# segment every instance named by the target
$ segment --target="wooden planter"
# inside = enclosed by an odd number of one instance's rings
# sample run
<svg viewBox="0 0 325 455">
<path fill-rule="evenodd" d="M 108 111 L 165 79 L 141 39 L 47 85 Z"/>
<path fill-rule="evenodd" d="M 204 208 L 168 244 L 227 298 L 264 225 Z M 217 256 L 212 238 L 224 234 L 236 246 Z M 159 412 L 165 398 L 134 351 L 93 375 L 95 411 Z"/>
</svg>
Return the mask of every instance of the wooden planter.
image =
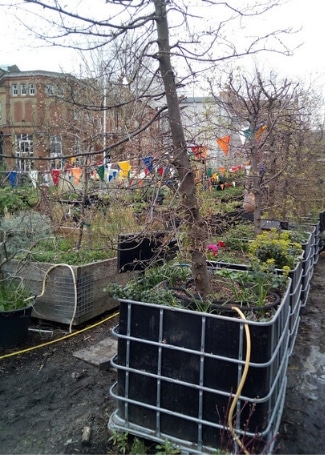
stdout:
<svg viewBox="0 0 325 455">
<path fill-rule="evenodd" d="M 73 325 L 78 325 L 116 307 L 116 302 L 107 295 L 104 290 L 108 283 L 115 282 L 125 285 L 129 277 L 128 273 L 120 275 L 117 271 L 117 259 L 113 258 L 80 266 L 70 266 L 65 264 L 57 265 L 49 263 L 11 261 L 3 267 L 5 272 L 21 276 L 24 280 L 25 284 L 34 295 L 41 295 L 44 281 L 47 274 L 44 294 L 37 298 L 32 313 L 32 317 Z"/>
</svg>

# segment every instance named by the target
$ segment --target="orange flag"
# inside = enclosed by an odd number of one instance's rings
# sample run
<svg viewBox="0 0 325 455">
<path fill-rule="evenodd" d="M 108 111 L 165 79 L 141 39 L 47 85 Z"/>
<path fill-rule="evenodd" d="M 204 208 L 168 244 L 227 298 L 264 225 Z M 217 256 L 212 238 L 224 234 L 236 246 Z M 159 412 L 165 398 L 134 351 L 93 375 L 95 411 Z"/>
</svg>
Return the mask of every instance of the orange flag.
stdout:
<svg viewBox="0 0 325 455">
<path fill-rule="evenodd" d="M 228 135 L 221 138 L 218 138 L 216 139 L 217 143 L 225 155 L 227 156 L 229 151 L 230 135 Z"/>
<path fill-rule="evenodd" d="M 82 173 L 82 169 L 78 167 L 71 169 L 71 172 L 74 178 L 74 183 L 79 185 L 81 177 Z"/>
<path fill-rule="evenodd" d="M 255 136 L 257 140 L 259 139 L 261 135 L 267 128 L 267 126 L 265 125 L 263 125 L 259 127 L 257 131 Z"/>
</svg>

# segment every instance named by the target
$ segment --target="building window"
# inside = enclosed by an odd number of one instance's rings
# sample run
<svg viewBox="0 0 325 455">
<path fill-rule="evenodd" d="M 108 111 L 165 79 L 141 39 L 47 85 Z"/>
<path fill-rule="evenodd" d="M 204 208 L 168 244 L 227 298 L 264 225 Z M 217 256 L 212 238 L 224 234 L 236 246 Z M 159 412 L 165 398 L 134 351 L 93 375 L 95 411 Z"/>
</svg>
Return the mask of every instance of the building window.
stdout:
<svg viewBox="0 0 325 455">
<path fill-rule="evenodd" d="M 17 96 L 18 94 L 18 88 L 17 84 L 12 84 L 11 89 L 12 87 L 12 96 Z"/>
<path fill-rule="evenodd" d="M 33 94 L 34 96 L 36 91 L 35 89 L 35 85 L 33 84 L 29 84 L 29 95 L 33 96 Z"/>
<path fill-rule="evenodd" d="M 74 143 L 73 150 L 74 154 L 78 154 L 82 153 L 82 146 L 81 142 L 79 138 L 76 138 Z"/>
<path fill-rule="evenodd" d="M 57 88 L 57 93 L 59 97 L 63 97 L 64 95 L 64 91 L 63 87 L 59 85 Z"/>
<path fill-rule="evenodd" d="M 27 92 L 26 84 L 21 84 L 20 88 L 21 90 L 21 94 L 22 96 L 26 96 Z"/>
<path fill-rule="evenodd" d="M 55 153 L 50 153 L 50 156 L 52 159 L 50 163 L 51 170 L 52 169 L 63 169 L 63 159 L 62 155 L 63 154 L 59 155 Z"/>
<path fill-rule="evenodd" d="M 53 85 L 52 84 L 48 84 L 46 87 L 47 96 L 48 95 L 50 96 L 54 95 Z"/>
<path fill-rule="evenodd" d="M 33 136 L 29 134 L 23 134 L 25 133 L 16 135 L 16 164 L 18 172 L 26 172 L 30 171 L 33 167 L 33 163 L 31 159 L 33 156 Z"/>
<path fill-rule="evenodd" d="M 61 136 L 50 136 L 50 153 L 62 154 L 62 143 Z"/>
<path fill-rule="evenodd" d="M 50 136 L 50 157 L 54 159 L 51 162 L 51 168 L 60 169 L 64 168 L 63 167 L 62 150 L 62 143 L 61 136 L 57 135 L 53 136 Z"/>
</svg>

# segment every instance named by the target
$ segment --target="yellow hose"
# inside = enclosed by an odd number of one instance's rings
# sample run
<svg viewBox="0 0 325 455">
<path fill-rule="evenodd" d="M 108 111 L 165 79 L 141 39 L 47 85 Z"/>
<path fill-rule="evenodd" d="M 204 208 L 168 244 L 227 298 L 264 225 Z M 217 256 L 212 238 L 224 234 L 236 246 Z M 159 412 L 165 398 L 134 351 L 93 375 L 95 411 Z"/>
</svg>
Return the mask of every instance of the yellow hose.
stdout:
<svg viewBox="0 0 325 455">
<path fill-rule="evenodd" d="M 228 426 L 233 437 L 236 442 L 246 455 L 251 455 L 245 448 L 242 442 L 237 435 L 234 430 L 232 420 L 233 422 L 233 417 L 234 411 L 243 388 L 248 372 L 251 353 L 251 340 L 250 336 L 249 325 L 245 322 L 246 345 L 247 345 L 246 350 L 246 354 L 244 370 L 236 393 L 234 397 L 229 411 L 228 418 Z M 231 310 L 235 310 L 239 314 L 242 319 L 246 320 L 245 316 L 239 308 L 234 306 Z"/>
<path fill-rule="evenodd" d="M 84 332 L 102 324 L 102 323 L 106 322 L 115 317 L 120 313 L 116 312 L 103 320 L 89 326 L 85 327 L 85 328 L 75 332 L 71 333 L 60 338 L 43 343 L 39 345 L 34 346 L 25 349 L 0 356 L 0 360 L 22 354 L 31 351 L 50 345 L 64 340 Z"/>
</svg>

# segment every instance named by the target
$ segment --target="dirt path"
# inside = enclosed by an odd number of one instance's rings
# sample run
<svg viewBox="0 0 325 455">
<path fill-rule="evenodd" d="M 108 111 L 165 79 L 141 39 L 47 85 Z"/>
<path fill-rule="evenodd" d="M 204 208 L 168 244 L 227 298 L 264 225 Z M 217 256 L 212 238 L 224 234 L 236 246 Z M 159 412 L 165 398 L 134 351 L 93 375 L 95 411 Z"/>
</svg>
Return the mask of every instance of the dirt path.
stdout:
<svg viewBox="0 0 325 455">
<path fill-rule="evenodd" d="M 109 388 L 115 380 L 115 372 L 102 370 L 74 357 L 73 352 L 94 344 L 110 335 L 112 326 L 116 325 L 117 319 L 113 318 L 89 330 L 63 341 L 20 355 L 0 360 L 0 454 L 106 454 L 112 450 L 108 440 L 107 424 L 108 418 L 115 406 L 109 395 Z M 325 291 L 325 259 L 320 259 L 315 268 L 306 314 L 302 316 L 295 348 L 289 364 L 287 394 L 280 433 L 276 446 L 276 454 L 325 454 L 325 313 L 324 309 Z M 50 340 L 49 336 L 31 332 L 28 345 L 33 345 Z M 90 445 L 82 445 L 82 432 L 85 426 L 91 426 L 92 436 Z M 53 335 L 52 339 L 63 336 L 62 327 L 52 325 Z M 0 351 L 0 356 L 6 353 Z"/>
<path fill-rule="evenodd" d="M 0 454 L 7 454 L 106 454 L 109 450 L 107 423 L 109 416 L 114 408 L 112 401 L 109 396 L 109 388 L 115 380 L 115 372 L 102 370 L 74 357 L 73 352 L 96 343 L 110 335 L 111 327 L 117 323 L 115 318 L 93 329 L 76 336 L 22 355 L 0 361 Z M 92 430 L 91 444 L 87 446 L 82 444 L 82 432 L 85 426 L 90 426 Z M 30 344 L 40 341 L 38 333 L 31 337 Z M 59 328 L 54 328 L 55 338 L 64 335 Z M 47 337 L 43 337 L 42 342 L 46 342 Z"/>
</svg>

